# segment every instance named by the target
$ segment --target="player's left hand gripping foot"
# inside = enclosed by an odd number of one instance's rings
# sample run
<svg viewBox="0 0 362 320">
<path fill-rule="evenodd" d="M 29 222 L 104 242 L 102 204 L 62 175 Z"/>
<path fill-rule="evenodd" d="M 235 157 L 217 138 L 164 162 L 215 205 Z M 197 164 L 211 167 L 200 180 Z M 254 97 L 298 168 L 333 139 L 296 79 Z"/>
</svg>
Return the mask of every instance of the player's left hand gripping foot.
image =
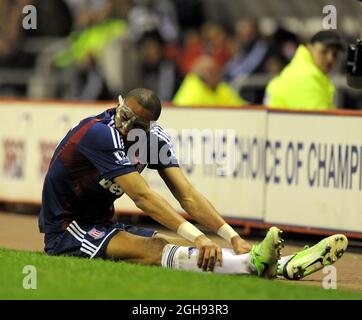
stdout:
<svg viewBox="0 0 362 320">
<path fill-rule="evenodd" d="M 262 242 L 252 247 L 251 254 L 252 258 L 252 262 L 256 268 L 257 275 L 261 277 L 272 278 L 276 276 L 277 270 L 277 262 L 281 254 L 281 250 L 284 246 L 284 241 L 281 237 L 282 235 L 282 231 L 275 227 L 271 227 L 268 232 L 266 236 Z"/>
<path fill-rule="evenodd" d="M 338 234 L 331 236 L 324 239 L 312 247 L 305 246 L 305 249 L 295 254 L 287 263 L 283 268 L 278 267 L 278 275 L 291 280 L 298 280 L 318 271 L 324 267 L 332 264 L 338 260 L 344 253 L 348 245 L 348 240 L 346 236 L 342 234 Z"/>
</svg>

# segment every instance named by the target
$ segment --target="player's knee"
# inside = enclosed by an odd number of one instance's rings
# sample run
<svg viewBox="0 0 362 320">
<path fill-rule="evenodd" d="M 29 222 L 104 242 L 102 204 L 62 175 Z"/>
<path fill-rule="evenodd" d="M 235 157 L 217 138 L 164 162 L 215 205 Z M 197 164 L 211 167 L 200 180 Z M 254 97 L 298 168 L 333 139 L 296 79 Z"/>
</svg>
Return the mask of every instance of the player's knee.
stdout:
<svg viewBox="0 0 362 320">
<path fill-rule="evenodd" d="M 155 249 L 162 254 L 163 249 L 168 243 L 168 241 L 162 238 L 152 238 L 152 245 L 154 248 Z"/>
<path fill-rule="evenodd" d="M 160 238 L 153 238 L 149 239 L 149 248 L 148 255 L 150 259 L 150 263 L 153 264 L 160 264 L 161 259 L 162 257 L 162 253 L 164 248 L 168 243 L 168 241 L 164 239 Z"/>
</svg>

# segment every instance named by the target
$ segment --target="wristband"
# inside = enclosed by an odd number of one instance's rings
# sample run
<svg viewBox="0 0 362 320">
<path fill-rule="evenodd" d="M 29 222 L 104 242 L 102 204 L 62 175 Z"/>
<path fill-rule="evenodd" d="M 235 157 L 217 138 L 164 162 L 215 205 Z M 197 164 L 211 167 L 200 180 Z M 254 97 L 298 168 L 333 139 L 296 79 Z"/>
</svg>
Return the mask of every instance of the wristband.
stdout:
<svg viewBox="0 0 362 320">
<path fill-rule="evenodd" d="M 182 223 L 181 223 L 177 230 L 177 233 L 184 238 L 190 241 L 190 242 L 194 242 L 196 238 L 200 236 L 205 234 L 203 233 L 193 225 L 187 221 L 186 221 Z"/>
<path fill-rule="evenodd" d="M 229 224 L 226 223 L 220 227 L 217 232 L 218 235 L 229 242 L 230 243 L 232 238 L 236 236 L 240 236 L 238 234 Z"/>
</svg>

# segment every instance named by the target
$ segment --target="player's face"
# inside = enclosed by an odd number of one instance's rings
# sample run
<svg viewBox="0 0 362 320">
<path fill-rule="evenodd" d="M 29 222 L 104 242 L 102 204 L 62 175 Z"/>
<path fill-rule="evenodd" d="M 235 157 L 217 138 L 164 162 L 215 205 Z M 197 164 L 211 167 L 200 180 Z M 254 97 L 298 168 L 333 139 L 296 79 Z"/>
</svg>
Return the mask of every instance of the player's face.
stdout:
<svg viewBox="0 0 362 320">
<path fill-rule="evenodd" d="M 312 55 L 314 63 L 315 63 L 317 67 L 321 69 L 326 74 L 330 72 L 334 66 L 337 60 L 338 56 L 338 49 L 335 47 L 327 46 L 321 43 L 316 43 L 310 46 L 310 51 Z"/>
<path fill-rule="evenodd" d="M 154 117 L 152 113 L 148 110 L 142 107 L 134 98 L 130 97 L 125 100 L 122 106 L 120 106 L 120 118 L 119 116 L 117 127 L 122 135 L 126 137 L 130 130 L 135 129 L 140 129 L 146 132 L 150 131 L 151 121 L 154 121 Z"/>
</svg>

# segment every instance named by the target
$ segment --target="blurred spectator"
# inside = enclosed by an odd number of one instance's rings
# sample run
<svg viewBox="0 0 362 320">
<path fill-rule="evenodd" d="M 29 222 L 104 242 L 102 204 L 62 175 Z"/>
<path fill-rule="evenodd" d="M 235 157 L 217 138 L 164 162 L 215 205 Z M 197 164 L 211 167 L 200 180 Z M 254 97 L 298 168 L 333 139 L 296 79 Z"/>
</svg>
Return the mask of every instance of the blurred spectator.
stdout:
<svg viewBox="0 0 362 320">
<path fill-rule="evenodd" d="M 68 6 L 64 0 L 49 0 L 45 1 L 39 0 L 34 0 L 30 2 L 36 7 L 37 13 L 37 28 L 33 30 L 29 30 L 26 32 L 29 36 L 42 37 L 64 37 L 70 34 L 72 30 L 73 20 L 71 13 Z"/>
<path fill-rule="evenodd" d="M 177 42 L 179 38 L 180 32 L 177 20 L 177 15 L 175 8 L 170 0 L 134 0 L 135 6 L 130 9 L 128 20 L 130 27 L 130 32 L 134 41 L 139 41 L 146 32 L 159 32 L 162 38 L 167 42 Z"/>
<path fill-rule="evenodd" d="M 101 58 L 108 44 L 125 35 L 128 27 L 126 22 L 120 19 L 114 17 L 119 14 L 112 10 L 107 13 L 101 11 L 100 15 L 93 15 L 94 20 L 89 20 L 90 26 L 82 30 L 72 32 L 69 38 L 70 46 L 65 50 L 58 52 L 54 59 L 54 66 L 62 70 L 72 69 L 76 71 L 74 83 L 70 83 L 70 92 L 68 95 L 72 98 L 84 100 L 89 100 L 108 99 L 112 98 L 106 84 L 105 78 L 98 66 L 99 59 Z M 111 8 L 118 2 L 114 0 L 110 2 L 104 2 L 105 5 L 110 4 Z"/>
<path fill-rule="evenodd" d="M 1 21 L 0 28 L 0 60 L 4 60 L 8 61 L 12 60 L 16 61 L 17 66 L 23 66 L 22 59 L 19 55 L 24 56 L 25 52 L 23 51 L 24 41 L 27 38 L 36 36 L 37 37 L 45 36 L 50 37 L 59 37 L 66 36 L 70 33 L 72 26 L 72 19 L 67 6 L 63 0 L 49 0 L 45 1 L 35 0 L 0 0 L 0 17 Z M 22 22 L 24 17 L 23 8 L 28 5 L 33 5 L 36 7 L 37 19 L 36 29 L 24 30 Z"/>
<path fill-rule="evenodd" d="M 246 104 L 246 102 L 239 97 L 237 93 L 232 90 L 227 84 L 221 81 L 221 77 L 220 68 L 211 57 L 205 56 L 201 56 L 196 62 L 193 68 L 193 71 L 186 76 L 175 96 L 173 100 L 174 104 L 182 106 L 233 106 L 238 107 Z"/>
<path fill-rule="evenodd" d="M 0 5 L 0 66 L 5 67 L 10 67 L 14 66 L 23 67 L 27 67 L 33 65 L 33 59 L 23 52 L 22 47 L 23 43 L 22 41 L 25 36 L 25 31 L 22 27 L 22 21 L 23 17 L 22 10 L 24 6 L 29 4 L 33 1 L 27 0 L 1 0 Z"/>
<path fill-rule="evenodd" d="M 124 35 L 127 29 L 127 25 L 124 21 L 116 19 L 111 19 L 93 26 L 81 32 L 73 32 L 70 36 L 71 43 L 69 49 L 59 52 L 55 59 L 55 65 L 58 67 L 66 67 L 72 64 L 84 61 L 90 55 L 96 57 L 100 56 L 108 43 Z"/>
<path fill-rule="evenodd" d="M 182 74 L 184 75 L 190 72 L 193 65 L 198 58 L 203 55 L 207 55 L 214 59 L 215 63 L 220 67 L 223 67 L 231 57 L 231 51 L 227 35 L 222 26 L 214 23 L 206 23 L 201 30 L 201 34 L 196 30 L 189 30 L 186 34 L 184 41 L 184 48 L 179 57 L 179 66 Z"/>
<path fill-rule="evenodd" d="M 238 21 L 236 25 L 236 43 L 237 49 L 235 54 L 231 61 L 225 66 L 224 76 L 227 82 L 232 83 L 237 83 L 251 75 L 265 72 L 265 64 L 267 60 L 270 47 L 269 43 L 264 39 L 259 30 L 257 21 L 252 19 Z M 247 88 L 240 90 L 239 94 L 250 102 L 258 104 L 262 102 L 264 91 L 259 89 Z"/>
<path fill-rule="evenodd" d="M 272 46 L 271 50 L 274 55 L 278 55 L 280 61 L 284 66 L 288 64 L 292 59 L 300 43 L 300 41 L 297 35 L 279 26 L 272 36 Z"/>
<path fill-rule="evenodd" d="M 97 63 L 95 59 L 92 55 L 88 55 L 84 60 L 81 66 L 78 66 L 78 72 L 75 78 L 72 82 L 70 86 L 70 98 L 80 100 L 109 100 L 112 98 L 106 84 L 104 78 L 98 68 Z"/>
<path fill-rule="evenodd" d="M 69 7 L 71 11 L 73 18 L 75 22 L 75 29 L 80 30 L 85 29 L 104 20 L 109 14 L 111 10 L 111 1 L 107 0 L 65 0 Z"/>
<path fill-rule="evenodd" d="M 165 53 L 165 43 L 158 32 L 145 33 L 139 44 L 141 64 L 141 69 L 143 82 L 141 86 L 148 88 L 154 91 L 162 101 L 170 101 L 175 93 L 179 83 L 179 77 L 175 63 L 165 58 L 164 51 Z"/>
<path fill-rule="evenodd" d="M 206 23 L 202 28 L 201 33 L 203 42 L 204 54 L 208 55 L 208 56 L 212 57 L 219 67 L 223 67 L 227 61 L 231 58 L 231 51 L 230 49 L 227 35 L 224 29 L 221 25 L 214 23 Z"/>
<path fill-rule="evenodd" d="M 203 54 L 203 47 L 201 37 L 197 30 L 189 29 L 185 34 L 184 40 L 183 47 L 179 56 L 178 62 L 180 71 L 184 76 L 191 71 L 192 67 L 197 59 Z"/>
<path fill-rule="evenodd" d="M 338 52 L 342 50 L 343 46 L 343 41 L 336 32 L 328 30 L 316 33 L 306 45 L 299 46 L 293 59 L 284 69 L 279 76 L 273 79 L 268 85 L 266 90 L 265 105 L 272 107 L 278 107 L 292 109 L 325 110 L 334 109 L 333 99 L 335 88 L 327 75 L 333 68 L 337 60 Z"/>
<path fill-rule="evenodd" d="M 279 26 L 271 37 L 270 42 L 270 48 L 268 56 L 267 56 L 264 68 L 265 74 L 270 77 L 274 77 L 278 75 L 286 65 L 290 62 L 293 57 L 300 42 L 299 38 L 293 33 Z"/>
<path fill-rule="evenodd" d="M 126 19 L 131 5 L 131 0 L 65 0 L 69 7 L 72 13 L 73 18 L 75 22 L 75 29 L 82 30 L 92 26 L 93 25 L 98 24 L 107 19 L 114 18 Z"/>
</svg>

